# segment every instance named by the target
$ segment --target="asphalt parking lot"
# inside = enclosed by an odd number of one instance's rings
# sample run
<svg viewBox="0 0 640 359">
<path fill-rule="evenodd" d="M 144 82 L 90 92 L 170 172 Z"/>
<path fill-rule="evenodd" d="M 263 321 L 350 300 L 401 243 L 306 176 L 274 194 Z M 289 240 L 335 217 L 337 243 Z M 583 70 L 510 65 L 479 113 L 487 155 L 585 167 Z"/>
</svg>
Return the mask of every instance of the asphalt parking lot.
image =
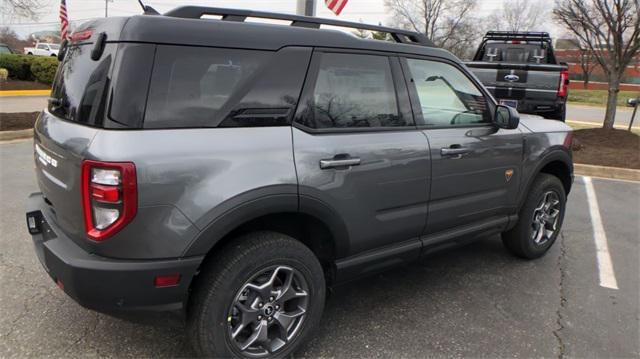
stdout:
<svg viewBox="0 0 640 359">
<path fill-rule="evenodd" d="M 534 261 L 519 260 L 506 252 L 497 236 L 465 247 L 435 255 L 419 262 L 337 288 L 328 301 L 321 327 L 315 338 L 295 356 L 305 357 L 369 358 L 374 357 L 602 357 L 635 358 L 640 357 L 640 183 L 592 179 L 592 192 L 584 178 L 577 177 L 571 195 L 561 238 L 544 258 Z M 24 203 L 28 194 L 38 190 L 33 176 L 32 141 L 0 143 L 0 273 L 2 281 L 0 327 L 0 357 L 193 357 L 179 315 L 165 314 L 129 320 L 115 318 L 83 309 L 57 288 L 38 263 L 25 227 Z"/>
</svg>

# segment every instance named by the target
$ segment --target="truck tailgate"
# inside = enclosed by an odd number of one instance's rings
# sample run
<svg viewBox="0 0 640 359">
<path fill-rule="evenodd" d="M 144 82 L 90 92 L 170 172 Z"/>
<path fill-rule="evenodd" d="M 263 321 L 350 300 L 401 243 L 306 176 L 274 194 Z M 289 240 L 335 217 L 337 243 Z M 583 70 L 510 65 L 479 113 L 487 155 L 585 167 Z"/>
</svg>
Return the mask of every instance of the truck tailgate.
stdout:
<svg viewBox="0 0 640 359">
<path fill-rule="evenodd" d="M 557 97 L 557 93 L 560 82 L 560 74 L 564 66 L 560 65 L 530 64 L 506 63 L 478 62 L 470 62 L 466 64 L 470 69 L 493 95 L 498 99 L 522 100 L 529 98 L 534 98 L 537 100 L 543 100 L 554 101 Z"/>
</svg>

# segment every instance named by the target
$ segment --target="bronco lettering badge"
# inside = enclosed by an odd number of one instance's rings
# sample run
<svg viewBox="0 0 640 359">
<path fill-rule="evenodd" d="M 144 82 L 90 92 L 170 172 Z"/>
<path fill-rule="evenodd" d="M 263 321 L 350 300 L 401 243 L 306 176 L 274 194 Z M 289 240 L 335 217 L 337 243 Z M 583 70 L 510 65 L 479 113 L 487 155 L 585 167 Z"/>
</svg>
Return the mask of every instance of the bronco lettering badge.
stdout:
<svg viewBox="0 0 640 359">
<path fill-rule="evenodd" d="M 507 169 L 505 172 L 505 178 L 507 182 L 509 182 L 513 175 L 514 171 L 513 169 Z"/>
<path fill-rule="evenodd" d="M 57 160 L 52 157 L 49 155 L 43 150 L 41 148 L 38 144 L 35 144 L 35 151 L 37 155 L 37 159 L 45 166 L 52 165 L 50 166 L 57 167 Z"/>
</svg>

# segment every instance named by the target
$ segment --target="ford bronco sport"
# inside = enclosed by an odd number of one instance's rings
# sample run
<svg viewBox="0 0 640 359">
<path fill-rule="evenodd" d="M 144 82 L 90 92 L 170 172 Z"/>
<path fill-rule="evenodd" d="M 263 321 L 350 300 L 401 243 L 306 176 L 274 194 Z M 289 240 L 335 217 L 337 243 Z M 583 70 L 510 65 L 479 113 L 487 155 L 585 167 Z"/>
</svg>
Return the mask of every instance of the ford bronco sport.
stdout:
<svg viewBox="0 0 640 359">
<path fill-rule="evenodd" d="M 420 34 L 388 28 L 290 15 L 200 7 L 181 7 L 164 14 L 94 20 L 79 28 L 64 47 L 50 102 L 35 124 L 34 151 L 37 178 L 41 192 L 30 195 L 26 217 L 39 259 L 53 281 L 80 305 L 99 311 L 184 310 L 189 338 L 199 355 L 217 357 L 265 357 L 290 355 L 320 322 L 327 287 L 420 258 L 431 253 L 500 232 L 508 250 L 526 259 L 541 257 L 557 239 L 565 211 L 566 197 L 572 185 L 571 130 L 562 122 L 519 116 L 516 110 L 500 105 L 456 57 L 434 46 Z M 394 41 L 361 40 L 344 31 L 320 29 L 321 24 L 388 32 Z M 255 18 L 268 18 L 272 23 L 250 22 Z"/>
</svg>

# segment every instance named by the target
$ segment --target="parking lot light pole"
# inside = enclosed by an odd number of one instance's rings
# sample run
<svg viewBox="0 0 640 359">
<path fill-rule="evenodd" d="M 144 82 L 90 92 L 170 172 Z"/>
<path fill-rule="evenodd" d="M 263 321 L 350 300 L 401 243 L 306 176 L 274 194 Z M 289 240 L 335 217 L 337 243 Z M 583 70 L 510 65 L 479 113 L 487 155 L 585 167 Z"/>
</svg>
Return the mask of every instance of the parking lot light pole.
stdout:
<svg viewBox="0 0 640 359">
<path fill-rule="evenodd" d="M 315 0 L 297 0 L 296 5 L 296 14 L 299 15 L 311 16 L 315 16 Z"/>
<path fill-rule="evenodd" d="M 105 12 L 104 14 L 105 18 L 108 17 L 108 3 L 114 1 L 112 0 L 105 0 Z"/>
</svg>

